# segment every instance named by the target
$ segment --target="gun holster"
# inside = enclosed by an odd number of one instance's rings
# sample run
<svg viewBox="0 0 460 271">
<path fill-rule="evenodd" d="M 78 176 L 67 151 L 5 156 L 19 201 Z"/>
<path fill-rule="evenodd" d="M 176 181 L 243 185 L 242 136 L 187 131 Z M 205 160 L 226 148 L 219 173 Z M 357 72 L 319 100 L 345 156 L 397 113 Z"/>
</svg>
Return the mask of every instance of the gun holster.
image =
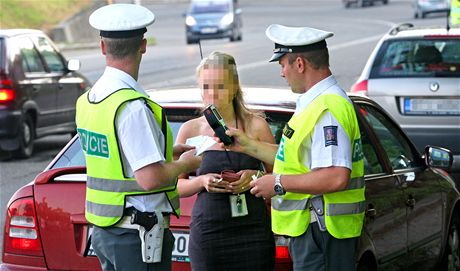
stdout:
<svg viewBox="0 0 460 271">
<path fill-rule="evenodd" d="M 314 215 L 315 215 L 317 223 L 319 227 L 320 231 L 324 231 L 328 230 L 326 228 L 324 212 L 324 202 L 323 198 L 320 194 L 319 196 L 315 196 L 310 200 L 311 204 L 311 210 L 313 210 L 314 211 L 310 213 Z"/>
<path fill-rule="evenodd" d="M 161 262 L 162 250 L 164 231 L 164 220 L 163 216 L 161 212 L 148 213 L 142 212 L 136 210 L 132 212 L 131 220 L 131 224 L 136 224 L 140 225 L 139 230 L 139 235 L 141 242 L 141 248 L 143 261 L 146 263 L 156 263 Z"/>
</svg>

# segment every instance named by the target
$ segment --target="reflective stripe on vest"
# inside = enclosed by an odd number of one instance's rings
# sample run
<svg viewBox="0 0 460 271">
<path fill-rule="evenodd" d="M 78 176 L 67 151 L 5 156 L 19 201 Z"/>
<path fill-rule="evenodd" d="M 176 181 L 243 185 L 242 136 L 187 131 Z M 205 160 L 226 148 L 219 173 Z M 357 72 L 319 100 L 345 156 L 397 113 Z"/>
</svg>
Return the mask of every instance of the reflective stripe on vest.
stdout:
<svg viewBox="0 0 460 271">
<path fill-rule="evenodd" d="M 117 206 L 109 204 L 104 204 L 92 202 L 90 201 L 86 201 L 86 211 L 96 216 L 109 217 L 116 217 L 120 216 L 120 210 L 119 206 Z M 169 199 L 171 201 L 171 205 L 175 206 L 179 206 L 179 200 L 180 202 L 179 196 L 177 193 L 176 196 Z M 123 208 L 124 210 L 124 205 Z"/>
<path fill-rule="evenodd" d="M 276 197 L 272 202 L 272 207 L 277 210 L 284 211 L 305 210 L 308 206 L 309 197 L 301 200 L 291 200 L 287 199 L 281 200 L 281 197 Z M 325 208 L 328 210 L 328 215 L 340 215 L 347 214 L 342 210 L 351 210 L 350 213 L 351 214 L 355 213 L 354 210 L 361 210 L 365 207 L 361 201 L 356 203 L 338 204 L 329 204 L 329 207 Z M 344 190 L 348 190 L 359 189 L 364 188 L 364 180 L 363 176 L 358 178 L 354 178 L 349 180 L 347 188 Z M 343 205 L 343 207 L 340 206 Z"/>
<path fill-rule="evenodd" d="M 77 130 L 80 137 L 86 160 L 87 170 L 86 209 L 85 215 L 89 222 L 101 227 L 106 227 L 114 225 L 122 218 L 127 196 L 144 195 L 164 193 L 177 216 L 179 212 L 179 198 L 176 187 L 177 180 L 168 187 L 147 191 L 138 185 L 135 179 L 124 175 L 122 160 L 119 150 L 115 120 L 120 108 L 129 101 L 142 100 L 152 112 L 155 120 L 161 128 L 165 141 L 164 155 L 167 162 L 172 160 L 172 134 L 163 109 L 147 97 L 131 89 L 122 89 L 113 93 L 98 103 L 91 103 L 88 99 L 88 92 L 79 97 L 77 104 L 77 112 L 76 116 Z"/>
<path fill-rule="evenodd" d="M 283 136 L 277 152 L 273 172 L 284 175 L 297 175 L 307 173 L 311 171 L 303 164 L 302 155 L 299 150 L 302 143 L 314 130 L 315 125 L 325 111 L 331 112 L 348 136 L 352 150 L 352 168 L 349 180 L 345 189 L 323 195 L 326 227 L 329 233 L 336 238 L 347 238 L 359 236 L 363 225 L 365 205 L 364 189 L 365 185 L 364 177 L 364 164 L 358 123 L 352 103 L 340 95 L 332 94 L 323 94 L 314 99 L 304 111 L 292 116 L 291 120 L 287 124 L 283 132 Z M 275 233 L 294 237 L 303 234 L 308 228 L 310 222 L 309 199 L 314 195 L 288 192 L 283 196 L 272 198 L 272 228 Z"/>
</svg>

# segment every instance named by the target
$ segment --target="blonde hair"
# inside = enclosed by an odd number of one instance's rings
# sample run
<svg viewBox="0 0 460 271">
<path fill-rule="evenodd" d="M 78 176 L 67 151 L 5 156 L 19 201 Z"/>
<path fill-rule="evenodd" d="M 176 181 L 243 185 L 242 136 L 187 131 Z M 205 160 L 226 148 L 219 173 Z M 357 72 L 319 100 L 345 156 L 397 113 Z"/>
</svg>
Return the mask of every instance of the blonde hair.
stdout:
<svg viewBox="0 0 460 271">
<path fill-rule="evenodd" d="M 243 123 L 243 129 L 246 130 L 248 122 L 245 120 L 250 120 L 252 117 L 257 116 L 264 117 L 263 113 L 259 111 L 251 110 L 247 107 L 244 101 L 242 91 L 239 80 L 236 64 L 234 57 L 228 54 L 216 51 L 213 51 L 208 57 L 204 58 L 196 68 L 196 74 L 198 81 L 201 75 L 201 71 L 205 69 L 223 69 L 227 70 L 231 73 L 233 80 L 233 86 L 235 86 L 232 102 L 236 117 L 239 120 Z"/>
</svg>

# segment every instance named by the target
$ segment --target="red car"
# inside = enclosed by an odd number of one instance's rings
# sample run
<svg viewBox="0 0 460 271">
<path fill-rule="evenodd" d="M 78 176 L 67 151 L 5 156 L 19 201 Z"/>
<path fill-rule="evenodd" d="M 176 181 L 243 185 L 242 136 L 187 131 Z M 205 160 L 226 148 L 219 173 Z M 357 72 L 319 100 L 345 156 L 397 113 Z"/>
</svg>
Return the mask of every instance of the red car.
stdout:
<svg viewBox="0 0 460 271">
<path fill-rule="evenodd" d="M 408 269 L 427 270 L 438 268 L 460 269 L 460 250 L 458 246 L 460 240 L 459 193 L 447 171 L 453 162 L 449 150 L 428 146 L 422 156 L 395 122 L 374 102 L 364 97 L 352 96 L 360 124 L 365 161 L 366 196 L 367 202 L 365 227 L 359 243 L 357 270 Z M 84 215 L 85 185 L 85 161 L 78 137 L 74 137 L 40 175 L 32 182 L 19 189 L 9 201 L 6 214 L 1 271 L 12 270 L 101 270 L 98 259 L 87 250 L 86 240 L 89 227 Z M 277 141 L 281 138 L 282 128 L 293 112 L 297 96 L 287 89 L 249 88 L 245 90 L 245 99 L 251 107 L 264 111 Z M 175 133 L 183 122 L 198 115 L 202 106 L 200 92 L 196 89 L 184 89 L 150 92 L 152 98 L 166 108 L 171 127 Z M 181 218 L 171 220 L 171 230 L 175 233 L 176 241 L 173 256 L 173 270 L 191 270 L 187 249 L 190 218 L 195 197 L 181 199 Z M 277 235 L 276 270 L 293 270 L 287 247 L 289 239 Z"/>
</svg>

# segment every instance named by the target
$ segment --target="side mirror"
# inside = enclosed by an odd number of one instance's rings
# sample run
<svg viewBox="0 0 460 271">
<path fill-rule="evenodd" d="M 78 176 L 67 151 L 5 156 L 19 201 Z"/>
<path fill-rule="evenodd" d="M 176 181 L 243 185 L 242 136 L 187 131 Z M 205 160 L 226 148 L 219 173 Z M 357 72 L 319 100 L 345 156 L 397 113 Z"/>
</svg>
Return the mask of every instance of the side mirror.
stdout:
<svg viewBox="0 0 460 271">
<path fill-rule="evenodd" d="M 78 71 L 80 68 L 81 64 L 79 60 L 77 59 L 70 59 L 67 64 L 67 69 L 70 71 Z"/>
<path fill-rule="evenodd" d="M 450 150 L 444 148 L 432 146 L 427 146 L 426 145 L 424 154 L 426 166 L 448 170 L 451 168 L 453 161 L 453 156 Z"/>
</svg>

